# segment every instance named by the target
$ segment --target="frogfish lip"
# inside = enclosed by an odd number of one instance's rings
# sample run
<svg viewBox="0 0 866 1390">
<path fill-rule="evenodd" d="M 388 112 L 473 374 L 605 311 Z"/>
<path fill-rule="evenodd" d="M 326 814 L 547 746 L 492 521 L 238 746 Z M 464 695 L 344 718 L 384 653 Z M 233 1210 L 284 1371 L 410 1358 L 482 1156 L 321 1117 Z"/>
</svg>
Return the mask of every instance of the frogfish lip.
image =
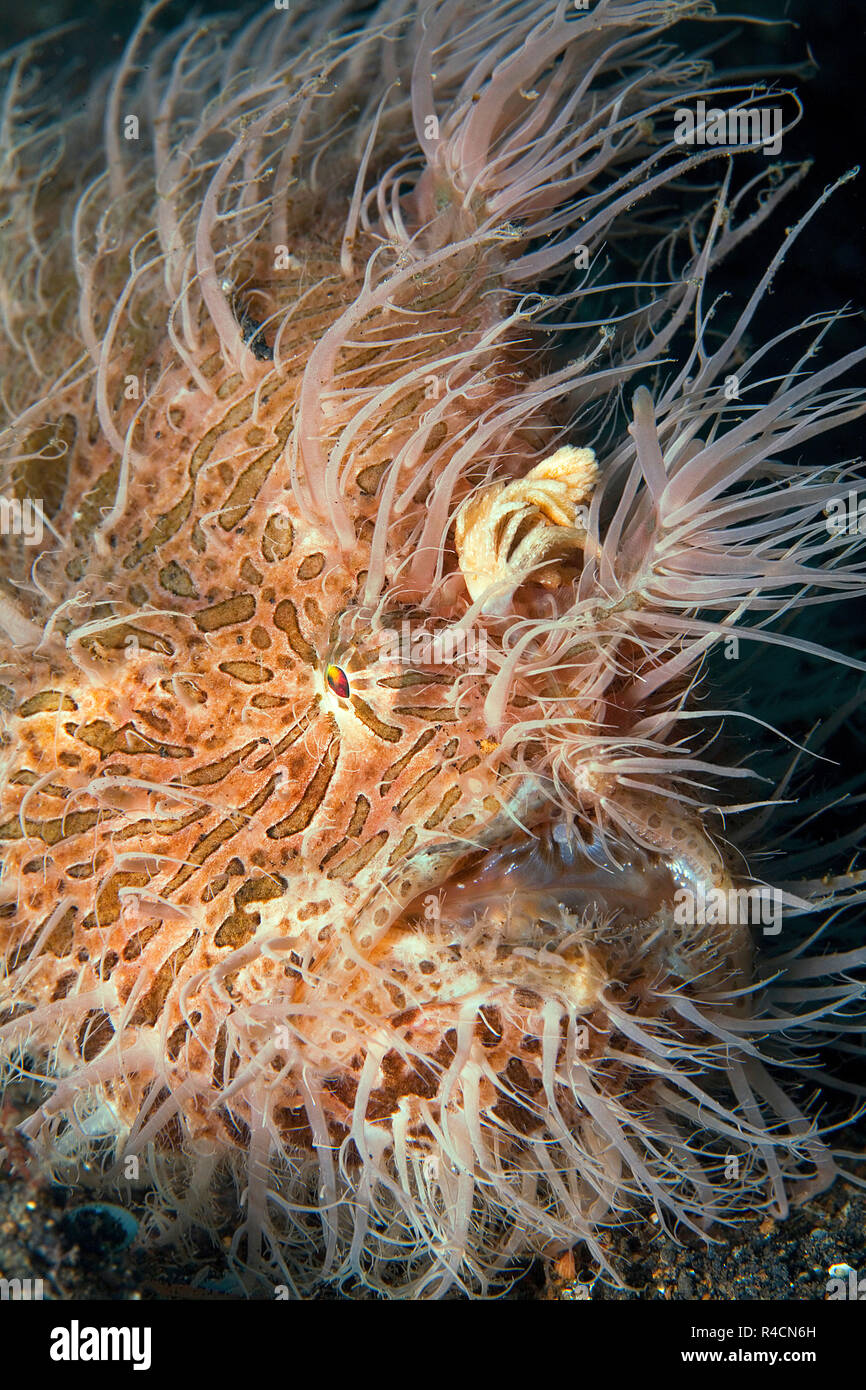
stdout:
<svg viewBox="0 0 866 1390">
<path fill-rule="evenodd" d="M 564 921 L 585 918 L 616 920 L 631 924 L 653 921 L 664 907 L 671 904 L 679 882 L 675 869 L 658 858 L 636 849 L 621 858 L 595 837 L 582 838 L 573 824 L 557 819 L 532 832 L 519 833 L 489 849 L 465 856 L 448 878 L 435 889 L 436 915 L 456 927 L 468 930 L 483 917 L 489 927 L 499 926 L 505 939 L 555 937 Z M 406 915 L 415 916 L 422 902 L 429 913 L 430 889 L 409 904 Z"/>
<path fill-rule="evenodd" d="M 445 934 L 456 949 L 483 940 L 499 959 L 511 959 L 514 983 L 518 980 L 517 957 L 556 960 L 558 955 L 593 955 L 603 975 L 609 966 L 615 979 L 630 977 L 639 960 L 645 978 L 716 992 L 740 992 L 751 984 L 752 952 L 749 925 L 721 923 L 696 915 L 680 917 L 676 909 L 684 897 L 695 905 L 700 885 L 682 864 L 636 846 L 624 852 L 560 816 L 533 830 L 512 835 L 489 849 L 464 857 L 438 887 L 418 895 L 405 909 L 400 924 Z M 739 1011 L 744 1005 L 741 999 L 731 1005 Z"/>
</svg>

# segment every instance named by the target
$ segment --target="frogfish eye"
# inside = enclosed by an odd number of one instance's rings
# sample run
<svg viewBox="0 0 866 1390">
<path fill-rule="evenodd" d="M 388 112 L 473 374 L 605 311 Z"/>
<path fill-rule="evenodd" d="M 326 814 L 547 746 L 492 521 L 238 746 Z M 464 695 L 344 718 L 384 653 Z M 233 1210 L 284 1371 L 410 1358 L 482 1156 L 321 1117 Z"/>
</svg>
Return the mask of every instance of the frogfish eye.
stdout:
<svg viewBox="0 0 866 1390">
<path fill-rule="evenodd" d="M 341 668 L 333 664 L 329 664 L 326 670 L 326 682 L 330 690 L 341 699 L 347 699 L 350 692 L 349 679 Z"/>
</svg>

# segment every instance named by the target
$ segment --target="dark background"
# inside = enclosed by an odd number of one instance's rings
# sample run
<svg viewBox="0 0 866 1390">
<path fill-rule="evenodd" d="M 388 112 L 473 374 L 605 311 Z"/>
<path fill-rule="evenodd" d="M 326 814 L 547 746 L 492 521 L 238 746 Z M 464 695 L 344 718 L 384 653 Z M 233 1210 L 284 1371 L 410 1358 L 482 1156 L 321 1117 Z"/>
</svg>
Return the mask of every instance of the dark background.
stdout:
<svg viewBox="0 0 866 1390">
<path fill-rule="evenodd" d="M 795 77 L 777 76 L 779 85 L 796 85 L 806 109 L 799 127 L 785 135 L 782 156 L 786 162 L 813 159 L 815 168 L 785 206 L 785 210 L 749 241 L 726 265 L 726 288 L 748 287 L 777 247 L 782 228 L 804 210 L 828 183 L 859 162 L 866 134 L 866 6 L 859 0 L 731 0 L 715 0 L 722 22 L 683 24 L 674 34 L 685 47 L 698 47 L 731 36 L 714 57 L 719 67 L 752 68 L 757 75 L 789 66 L 799 69 Z M 764 321 L 769 329 L 777 315 L 780 326 L 818 310 L 850 303 L 862 309 L 866 298 L 866 172 L 839 192 L 792 250 L 773 293 L 781 299 Z M 0 0 L 0 50 L 70 21 L 76 27 L 39 52 L 49 86 L 54 65 L 76 62 L 82 77 L 118 56 L 139 15 L 140 6 L 127 0 Z M 155 21 L 158 28 L 169 28 L 191 11 L 203 14 L 239 8 L 255 11 L 260 5 L 237 5 L 230 0 L 207 0 L 196 6 L 173 0 Z M 844 347 L 863 340 L 857 323 L 844 330 Z M 736 18 L 745 12 L 770 22 L 758 25 Z M 359 2 L 358 14 L 372 7 Z"/>
</svg>

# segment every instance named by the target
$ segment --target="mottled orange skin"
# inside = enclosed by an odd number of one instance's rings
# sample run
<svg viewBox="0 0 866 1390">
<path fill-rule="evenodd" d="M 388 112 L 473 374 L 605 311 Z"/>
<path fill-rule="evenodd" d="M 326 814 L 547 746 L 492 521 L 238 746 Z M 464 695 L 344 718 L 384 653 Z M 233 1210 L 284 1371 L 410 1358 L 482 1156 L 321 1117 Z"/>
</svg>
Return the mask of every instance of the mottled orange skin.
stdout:
<svg viewBox="0 0 866 1390">
<path fill-rule="evenodd" d="M 419 929 L 404 909 L 471 854 L 508 834 L 517 788 L 483 720 L 487 678 L 461 679 L 458 710 L 451 671 L 381 668 L 360 608 L 380 471 L 427 403 L 416 401 L 383 418 L 351 465 L 346 495 L 358 541 L 351 554 L 340 550 L 327 527 L 301 512 L 286 482 L 284 452 L 306 351 L 302 335 L 281 379 L 266 362 L 252 362 L 247 382 L 225 367 L 214 333 L 204 330 L 200 363 L 214 396 L 206 397 L 169 353 L 134 436 L 137 454 L 123 516 L 93 539 L 117 481 L 117 460 L 103 438 L 84 440 L 89 402 L 81 393 L 65 485 L 51 524 L 68 542 L 40 560 L 39 577 L 56 602 L 81 597 L 36 651 L 7 651 L 2 839 L 5 861 L 2 951 L 15 979 L 15 1014 L 36 1010 L 20 1037 L 55 1050 L 55 1071 L 102 1084 L 122 1132 L 147 1112 L 155 1081 L 162 1097 L 193 1085 L 198 1095 L 182 1112 L 184 1135 L 243 1143 L 250 1105 L 241 1087 L 226 1108 L 220 1096 L 240 1068 L 268 1066 L 267 1102 L 274 1126 L 289 1136 L 306 1126 L 295 1071 L 307 1062 L 334 1077 L 334 1097 L 324 1105 L 335 1136 L 367 1054 L 363 1018 L 398 1019 L 420 1000 L 432 1005 L 441 982 L 400 959 L 401 937 Z M 319 332 L 354 289 L 333 274 L 308 307 L 307 333 Z M 437 1054 L 450 1019 L 431 1010 L 415 1044 Z M 75 623 L 108 613 L 133 615 L 92 635 L 63 640 Z M 340 700 L 324 680 L 331 659 L 363 690 Z M 385 627 L 416 619 L 418 606 L 393 601 L 378 616 Z M 51 609 L 34 601 L 28 615 L 41 626 Z M 364 375 L 389 370 L 374 349 Z M 321 250 L 312 246 L 306 266 L 322 273 Z M 335 408 L 329 421 L 337 432 L 349 417 Z M 291 1058 L 278 1028 L 291 1022 Z"/>
</svg>

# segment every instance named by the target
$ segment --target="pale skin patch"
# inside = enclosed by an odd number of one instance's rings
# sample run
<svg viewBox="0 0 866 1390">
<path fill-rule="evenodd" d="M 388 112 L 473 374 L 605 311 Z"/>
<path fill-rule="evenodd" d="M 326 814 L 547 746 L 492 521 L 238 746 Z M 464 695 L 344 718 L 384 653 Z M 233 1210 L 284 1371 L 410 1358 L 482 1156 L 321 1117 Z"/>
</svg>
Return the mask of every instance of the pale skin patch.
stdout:
<svg viewBox="0 0 866 1390">
<path fill-rule="evenodd" d="M 472 600 L 477 601 L 493 589 L 484 611 L 505 611 L 514 588 L 527 575 L 548 588 L 557 588 L 564 580 L 562 560 L 585 546 L 586 532 L 577 509 L 589 502 L 598 477 L 598 468 L 593 449 L 563 446 L 516 481 L 495 484 L 467 500 L 458 512 L 455 523 L 455 542 L 459 565 Z"/>
</svg>

